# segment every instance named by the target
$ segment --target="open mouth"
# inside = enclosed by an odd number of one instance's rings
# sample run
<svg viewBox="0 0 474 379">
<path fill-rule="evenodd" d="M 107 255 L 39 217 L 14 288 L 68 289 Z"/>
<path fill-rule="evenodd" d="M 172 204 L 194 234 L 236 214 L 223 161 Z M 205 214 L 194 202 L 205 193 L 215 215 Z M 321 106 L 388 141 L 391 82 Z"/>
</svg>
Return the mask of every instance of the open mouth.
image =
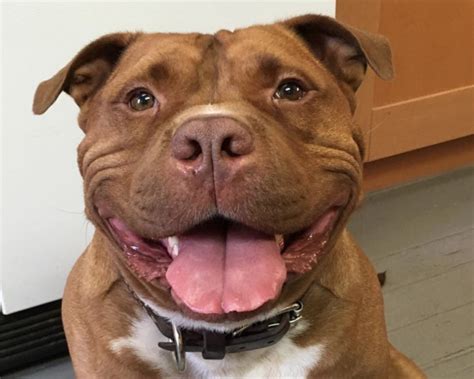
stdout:
<svg viewBox="0 0 474 379">
<path fill-rule="evenodd" d="M 121 246 L 128 264 L 137 276 L 147 281 L 157 280 L 170 289 L 173 297 L 177 304 L 183 304 L 193 311 L 202 314 L 224 314 L 232 312 L 248 312 L 257 309 L 269 301 L 276 299 L 289 275 L 294 274 L 301 274 L 309 272 L 324 252 L 343 207 L 333 206 L 323 213 L 311 227 L 303 231 L 287 235 L 270 235 L 241 224 L 221 218 L 212 219 L 198 225 L 184 233 L 157 240 L 152 240 L 141 237 L 130 229 L 125 222 L 116 217 L 106 217 L 107 224 L 117 243 Z"/>
</svg>

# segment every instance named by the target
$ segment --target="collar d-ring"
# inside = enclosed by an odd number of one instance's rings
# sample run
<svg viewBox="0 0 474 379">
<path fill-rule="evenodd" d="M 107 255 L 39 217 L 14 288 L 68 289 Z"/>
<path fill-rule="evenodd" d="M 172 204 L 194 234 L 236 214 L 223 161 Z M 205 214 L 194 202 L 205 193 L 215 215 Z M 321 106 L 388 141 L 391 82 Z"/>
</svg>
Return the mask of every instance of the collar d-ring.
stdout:
<svg viewBox="0 0 474 379">
<path fill-rule="evenodd" d="M 173 341 L 175 346 L 174 353 L 177 369 L 181 372 L 185 370 L 186 366 L 185 353 L 183 339 L 180 329 L 177 327 L 175 323 L 171 323 L 173 335 Z"/>
</svg>

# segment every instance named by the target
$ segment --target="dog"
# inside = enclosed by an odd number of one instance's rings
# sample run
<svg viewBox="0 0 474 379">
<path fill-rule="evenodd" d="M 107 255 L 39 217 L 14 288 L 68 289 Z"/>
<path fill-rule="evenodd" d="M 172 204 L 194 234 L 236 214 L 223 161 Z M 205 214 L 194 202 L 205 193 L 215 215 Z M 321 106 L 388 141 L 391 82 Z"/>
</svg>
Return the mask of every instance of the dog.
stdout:
<svg viewBox="0 0 474 379">
<path fill-rule="evenodd" d="M 78 378 L 162 378 L 171 377 L 298 378 L 425 378 L 420 369 L 387 341 L 381 290 L 373 267 L 346 230 L 347 219 L 360 202 L 364 146 L 362 132 L 352 119 L 356 106 L 355 94 L 369 66 L 382 79 L 393 78 L 389 41 L 321 15 L 306 15 L 267 25 L 259 25 L 233 31 L 221 30 L 214 34 L 172 34 L 118 33 L 106 35 L 85 46 L 61 71 L 38 86 L 32 107 L 35 114 L 43 114 L 64 90 L 81 107 L 77 123 L 86 135 L 78 147 L 78 163 L 84 182 L 85 213 L 97 229 L 89 246 L 78 260 L 68 278 L 62 308 L 64 325 L 74 369 Z"/>
</svg>

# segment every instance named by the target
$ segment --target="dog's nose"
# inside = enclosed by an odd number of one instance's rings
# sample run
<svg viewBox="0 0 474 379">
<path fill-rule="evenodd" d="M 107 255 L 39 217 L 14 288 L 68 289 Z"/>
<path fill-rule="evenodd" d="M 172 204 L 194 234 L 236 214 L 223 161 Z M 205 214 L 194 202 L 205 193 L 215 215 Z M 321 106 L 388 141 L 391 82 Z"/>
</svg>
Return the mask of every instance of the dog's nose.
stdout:
<svg viewBox="0 0 474 379">
<path fill-rule="evenodd" d="M 245 126 L 238 121 L 227 117 L 215 117 L 213 118 L 200 118 L 191 120 L 186 122 L 178 128 L 173 137 L 171 143 L 172 156 L 184 167 L 192 170 L 194 174 L 201 172 L 212 170 L 230 170 L 239 162 L 254 151 L 254 141 L 252 136 Z"/>
</svg>

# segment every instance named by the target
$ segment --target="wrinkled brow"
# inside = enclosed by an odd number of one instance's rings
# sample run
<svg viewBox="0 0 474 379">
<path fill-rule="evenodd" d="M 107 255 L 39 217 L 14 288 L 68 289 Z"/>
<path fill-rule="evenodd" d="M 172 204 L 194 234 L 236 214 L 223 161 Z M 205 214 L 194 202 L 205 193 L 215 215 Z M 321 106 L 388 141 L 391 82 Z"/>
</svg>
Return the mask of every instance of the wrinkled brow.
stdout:
<svg viewBox="0 0 474 379">
<path fill-rule="evenodd" d="M 318 88 L 321 92 L 326 87 L 324 79 L 316 71 L 302 65 L 297 62 L 286 61 L 271 52 L 266 51 L 264 52 L 258 52 L 249 56 L 247 59 L 248 64 L 246 68 L 246 72 L 249 76 L 258 78 L 259 84 L 266 88 L 275 85 L 275 80 L 291 78 L 298 78 L 305 82 L 311 87 Z"/>
<path fill-rule="evenodd" d="M 253 75 L 258 74 L 260 80 L 263 85 L 273 85 L 274 80 L 278 76 L 282 69 L 282 64 L 280 60 L 277 56 L 265 53 L 258 53 L 252 56 L 251 61 L 249 74 Z"/>
<path fill-rule="evenodd" d="M 279 58 L 273 55 L 267 54 L 258 54 L 256 57 L 258 63 L 260 67 L 259 66 L 260 71 L 264 76 L 269 78 L 273 78 L 278 75 L 282 67 L 282 64 Z"/>
<path fill-rule="evenodd" d="M 106 91 L 111 98 L 119 98 L 123 96 L 125 92 L 130 90 L 137 86 L 146 86 L 146 83 L 150 83 L 153 86 L 157 87 L 165 85 L 171 76 L 171 70 L 168 64 L 164 62 L 150 63 L 146 64 L 143 60 L 136 65 L 124 71 L 121 71 L 121 75 L 117 75 L 117 71 L 109 80 L 110 85 L 106 87 Z"/>
<path fill-rule="evenodd" d="M 162 82 L 167 80 L 170 76 L 171 70 L 168 64 L 164 62 L 160 62 L 151 64 L 146 67 L 142 68 L 136 68 L 131 74 L 128 80 L 135 81 L 143 81 Z"/>
</svg>

